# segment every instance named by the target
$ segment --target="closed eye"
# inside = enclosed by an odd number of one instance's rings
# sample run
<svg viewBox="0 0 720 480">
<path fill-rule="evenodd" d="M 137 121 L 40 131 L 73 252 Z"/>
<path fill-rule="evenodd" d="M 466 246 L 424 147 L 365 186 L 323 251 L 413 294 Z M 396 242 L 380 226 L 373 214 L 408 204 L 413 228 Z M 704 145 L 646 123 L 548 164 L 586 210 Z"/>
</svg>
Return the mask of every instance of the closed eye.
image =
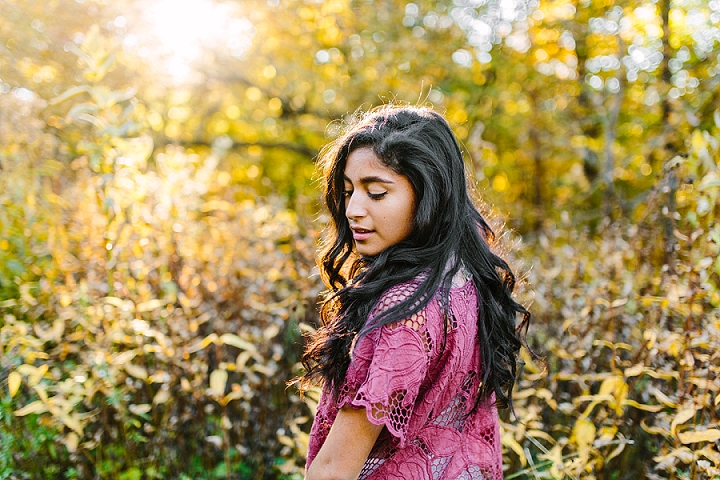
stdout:
<svg viewBox="0 0 720 480">
<path fill-rule="evenodd" d="M 342 192 L 342 196 L 346 198 L 348 198 L 352 195 L 353 191 L 354 190 L 343 190 Z"/>
<path fill-rule="evenodd" d="M 368 197 L 372 199 L 373 200 L 379 200 L 383 198 L 387 193 L 388 192 L 376 193 L 372 193 L 368 192 Z"/>
</svg>

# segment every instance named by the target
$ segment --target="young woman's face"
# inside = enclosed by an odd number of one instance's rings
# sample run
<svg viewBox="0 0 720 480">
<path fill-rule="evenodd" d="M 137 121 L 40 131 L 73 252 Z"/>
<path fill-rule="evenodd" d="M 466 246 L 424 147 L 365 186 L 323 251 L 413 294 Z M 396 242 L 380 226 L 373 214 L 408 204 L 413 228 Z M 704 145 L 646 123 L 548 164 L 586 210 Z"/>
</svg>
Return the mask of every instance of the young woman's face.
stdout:
<svg viewBox="0 0 720 480">
<path fill-rule="evenodd" d="M 352 231 L 357 253 L 366 256 L 375 256 L 391 246 L 405 239 L 412 230 L 414 217 L 415 197 L 412 185 L 406 177 L 395 172 L 383 164 L 370 148 L 361 148 L 349 153 L 344 172 L 344 191 L 346 216 Z"/>
</svg>

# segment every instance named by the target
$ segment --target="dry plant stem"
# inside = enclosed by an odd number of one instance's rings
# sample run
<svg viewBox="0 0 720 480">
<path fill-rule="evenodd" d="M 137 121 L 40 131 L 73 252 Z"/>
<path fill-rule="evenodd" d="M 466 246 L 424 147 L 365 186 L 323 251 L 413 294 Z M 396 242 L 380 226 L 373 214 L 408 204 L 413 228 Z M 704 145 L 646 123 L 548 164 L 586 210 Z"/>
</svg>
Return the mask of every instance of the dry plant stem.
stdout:
<svg viewBox="0 0 720 480">
<path fill-rule="evenodd" d="M 612 307 L 610 310 L 609 329 L 611 337 L 612 350 L 611 365 L 611 371 L 616 373 L 617 369 L 617 353 L 615 341 L 615 316 L 612 312 Z"/>
<path fill-rule="evenodd" d="M 604 210 L 607 218 L 612 218 L 612 208 L 615 203 L 616 193 L 614 187 L 614 181 L 615 155 L 612 148 L 615 142 L 616 136 L 616 130 L 618 117 L 621 109 L 624 90 L 624 83 L 625 75 L 622 74 L 622 70 L 618 68 L 616 76 L 620 86 L 618 90 L 613 96 L 614 104 L 606 114 L 605 119 L 604 143 L 605 165 L 605 170 L 604 175 L 606 183 L 605 200 Z M 623 52 L 623 43 L 621 37 L 618 35 L 618 51 Z"/>
<path fill-rule="evenodd" d="M 532 456 L 529 451 L 529 449 L 525 448 L 526 459 L 527 458 L 528 459 L 528 463 L 530 464 L 531 471 L 533 475 L 533 477 L 537 478 L 537 474 L 536 467 L 532 458 Z"/>
<path fill-rule="evenodd" d="M 649 340 L 645 340 L 641 345 L 631 360 L 631 366 L 638 363 L 642 354 L 648 351 Z M 655 327 L 660 316 L 660 310 L 656 308 L 657 316 L 655 317 L 655 321 L 648 322 L 647 329 L 651 331 Z M 630 387 L 630 391 L 632 391 L 634 387 L 639 380 L 643 375 L 638 375 Z M 650 315 L 647 316 L 650 317 Z"/>
<path fill-rule="evenodd" d="M 712 416 L 711 412 L 708 412 L 707 409 L 710 403 L 712 403 L 711 395 L 709 389 L 711 378 L 711 360 L 716 357 L 720 354 L 720 352 L 715 352 L 715 353 L 708 362 L 706 362 L 707 369 L 706 382 L 705 388 L 701 397 L 702 407 L 699 418 L 701 421 L 705 416 L 707 412 L 708 416 L 708 424 L 712 420 Z"/>
<path fill-rule="evenodd" d="M 536 439 L 530 434 L 526 434 L 526 438 L 529 440 L 538 448 L 544 453 L 549 456 L 550 452 Z M 563 472 L 569 477 L 573 480 L 579 480 L 571 473 L 567 469 L 563 461 L 562 468 Z M 576 452 L 564 458 L 571 458 L 580 454 Z"/>
<path fill-rule="evenodd" d="M 692 326 L 692 309 L 696 294 L 696 289 L 691 277 L 690 283 L 691 281 L 690 289 L 691 293 L 688 305 L 689 310 L 684 323 L 684 341 L 682 358 L 684 361 L 688 354 L 693 360 L 690 337 Z M 680 365 L 680 373 L 678 385 L 678 403 L 683 403 L 687 395 L 687 392 L 685 386 L 685 375 L 686 371 L 690 370 L 691 366 L 681 360 Z M 687 387 L 687 389 L 691 388 L 691 385 Z"/>
<path fill-rule="evenodd" d="M 676 203 L 675 198 L 678 186 L 678 180 L 676 171 L 677 167 L 671 167 L 667 179 L 666 188 L 668 189 L 667 194 L 667 214 L 664 216 L 665 220 L 666 248 L 664 253 L 665 257 L 665 264 L 668 268 L 668 273 L 673 276 L 676 272 L 676 268 L 675 264 L 677 257 L 677 244 L 674 233 L 676 225 L 675 219 L 676 207 Z"/>
<path fill-rule="evenodd" d="M 263 478 L 265 471 L 266 468 L 264 463 L 262 464 L 261 464 L 254 478 L 258 480 L 260 480 Z"/>
<path fill-rule="evenodd" d="M 648 340 L 643 342 L 635 353 L 630 361 L 631 366 L 636 364 L 640 359 L 640 355 L 641 355 L 648 350 L 648 346 L 651 342 Z M 657 319 L 661 316 L 659 310 L 656 310 L 658 313 L 657 317 L 654 322 L 648 322 L 647 330 L 652 330 L 657 323 Z M 633 386 L 637 383 L 637 380 L 634 381 Z M 637 379 L 640 379 L 641 375 L 638 375 Z"/>
<path fill-rule="evenodd" d="M 230 445 L 229 430 L 224 427 L 226 426 L 221 425 L 223 432 L 223 446 L 224 452 L 225 470 L 226 478 L 229 479 L 231 478 L 231 468 L 230 449 Z M 227 406 L 222 404 L 222 419 L 227 418 Z"/>
</svg>

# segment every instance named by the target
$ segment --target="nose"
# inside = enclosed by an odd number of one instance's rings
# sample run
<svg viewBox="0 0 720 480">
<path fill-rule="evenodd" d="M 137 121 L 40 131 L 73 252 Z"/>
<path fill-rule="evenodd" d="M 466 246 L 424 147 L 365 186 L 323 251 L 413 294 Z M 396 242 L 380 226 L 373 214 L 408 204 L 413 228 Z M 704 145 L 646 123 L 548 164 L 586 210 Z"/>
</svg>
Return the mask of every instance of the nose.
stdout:
<svg viewBox="0 0 720 480">
<path fill-rule="evenodd" d="M 345 206 L 346 210 L 345 214 L 347 218 L 353 220 L 361 218 L 366 215 L 366 209 L 359 195 L 358 196 L 354 191 L 350 196 L 345 198 Z"/>
</svg>

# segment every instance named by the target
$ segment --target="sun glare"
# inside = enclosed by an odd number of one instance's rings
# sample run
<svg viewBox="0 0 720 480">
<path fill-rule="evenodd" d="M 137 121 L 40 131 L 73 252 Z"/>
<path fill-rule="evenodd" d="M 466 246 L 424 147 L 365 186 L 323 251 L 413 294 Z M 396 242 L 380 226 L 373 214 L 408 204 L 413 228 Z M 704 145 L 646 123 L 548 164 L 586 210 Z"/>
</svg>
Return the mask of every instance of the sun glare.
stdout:
<svg viewBox="0 0 720 480">
<path fill-rule="evenodd" d="M 145 19 L 157 44 L 154 52 L 166 58 L 168 62 L 163 66 L 175 82 L 182 83 L 191 79 L 193 72 L 191 64 L 203 55 L 204 49 L 215 48 L 226 48 L 232 56 L 240 59 L 250 46 L 255 32 L 252 23 L 238 14 L 230 5 L 216 3 L 211 0 L 156 0 L 145 3 Z"/>
</svg>

